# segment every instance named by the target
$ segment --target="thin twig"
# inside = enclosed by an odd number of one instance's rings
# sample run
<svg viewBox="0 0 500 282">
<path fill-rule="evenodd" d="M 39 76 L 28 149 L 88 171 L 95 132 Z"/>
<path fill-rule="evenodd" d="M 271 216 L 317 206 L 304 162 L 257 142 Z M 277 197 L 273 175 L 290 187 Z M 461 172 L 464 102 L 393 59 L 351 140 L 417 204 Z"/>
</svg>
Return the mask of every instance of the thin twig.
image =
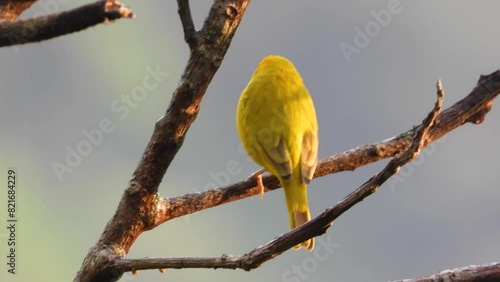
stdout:
<svg viewBox="0 0 500 282">
<path fill-rule="evenodd" d="M 197 33 L 195 29 L 190 7 L 189 0 L 177 0 L 178 6 L 178 11 L 183 28 L 185 40 L 188 44 L 191 50 L 194 50 L 198 42 L 197 37 Z"/>
<path fill-rule="evenodd" d="M 82 6 L 68 11 L 30 19 L 11 22 L 12 23 L 0 23 L 0 47 L 10 46 L 36 42 L 53 38 L 82 30 L 98 24 L 111 22 L 117 19 L 126 18 L 134 18 L 135 16 L 131 10 L 117 1 L 107 0 L 109 1 L 100 1 Z"/>
<path fill-rule="evenodd" d="M 500 262 L 493 263 L 484 265 L 474 265 L 441 271 L 440 273 L 427 277 L 399 280 L 393 282 L 448 282 L 493 282 L 500 281 Z"/>
</svg>

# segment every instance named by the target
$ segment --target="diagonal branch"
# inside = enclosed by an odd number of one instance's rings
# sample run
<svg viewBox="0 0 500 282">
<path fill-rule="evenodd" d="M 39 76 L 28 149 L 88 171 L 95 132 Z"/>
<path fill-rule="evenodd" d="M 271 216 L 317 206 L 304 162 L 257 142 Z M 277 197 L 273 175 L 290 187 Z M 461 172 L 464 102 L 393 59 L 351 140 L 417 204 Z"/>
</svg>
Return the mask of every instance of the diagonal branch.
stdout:
<svg viewBox="0 0 500 282">
<path fill-rule="evenodd" d="M 491 109 L 493 101 L 500 92 L 500 71 L 495 71 L 489 75 L 481 76 L 476 87 L 467 96 L 439 114 L 435 119 L 435 123 L 429 130 L 423 146 L 427 146 L 451 131 L 468 122 L 475 124 L 481 123 L 486 115 Z M 250 179 L 224 187 L 198 193 L 193 193 L 168 199 L 159 200 L 162 212 L 158 213 L 155 220 L 157 225 L 174 218 L 189 214 L 241 199 L 257 195 L 259 191 L 256 187 L 256 179 Z M 409 148 L 415 133 L 423 125 L 419 125 L 402 134 L 377 143 L 365 145 L 327 158 L 319 162 L 314 178 L 348 170 L 352 170 L 386 158 L 393 157 Z M 273 176 L 265 176 L 263 180 L 266 187 L 266 192 L 280 188 L 279 181 Z"/>
<path fill-rule="evenodd" d="M 0 47 L 18 45 L 46 40 L 71 33 L 76 32 L 101 23 L 108 23 L 117 19 L 126 18 L 135 18 L 134 13 L 118 1 L 108 0 L 106 1 L 100 1 L 82 6 L 68 11 L 59 13 L 25 20 L 21 20 L 8 23 L 0 23 Z"/>
<path fill-rule="evenodd" d="M 412 141 L 408 149 L 391 160 L 384 169 L 346 197 L 334 206 L 326 210 L 317 217 L 306 223 L 278 237 L 264 245 L 256 248 L 250 252 L 246 254 L 238 256 L 232 256 L 224 255 L 220 257 L 206 258 L 180 258 L 124 260 L 116 262 L 116 268 L 125 271 L 130 271 L 142 269 L 175 268 L 218 268 L 233 269 L 238 268 L 248 270 L 257 268 L 267 261 L 277 256 L 296 245 L 310 238 L 323 234 L 332 225 L 333 221 L 356 204 L 375 192 L 382 184 L 399 171 L 400 167 L 414 160 L 418 155 L 429 137 L 429 130 L 433 125 L 441 109 L 444 92 L 440 81 L 438 81 L 437 88 L 437 100 L 434 107 L 415 132 L 415 136 Z"/>
</svg>

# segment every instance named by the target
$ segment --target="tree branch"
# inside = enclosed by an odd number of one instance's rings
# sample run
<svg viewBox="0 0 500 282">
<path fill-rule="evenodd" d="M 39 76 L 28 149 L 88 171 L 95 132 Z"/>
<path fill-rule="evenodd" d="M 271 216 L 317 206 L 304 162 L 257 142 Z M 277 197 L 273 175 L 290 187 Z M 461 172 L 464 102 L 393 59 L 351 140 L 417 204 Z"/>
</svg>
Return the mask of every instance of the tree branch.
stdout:
<svg viewBox="0 0 500 282">
<path fill-rule="evenodd" d="M 202 98 L 208 86 L 219 67 L 246 9 L 249 0 L 215 0 L 201 30 L 196 48 L 191 50 L 190 56 L 178 87 L 173 94 L 170 104 L 165 115 L 156 122 L 153 134 L 132 177 L 122 197 L 115 214 L 108 223 L 98 242 L 90 249 L 74 281 L 116 281 L 124 272 L 114 267 L 114 262 L 125 257 L 133 243 L 141 233 L 156 226 L 156 215 L 161 211 L 158 203 L 161 199 L 157 195 L 158 187 L 167 169 L 182 145 L 187 131 L 197 116 Z"/>
<path fill-rule="evenodd" d="M 198 41 L 197 34 L 191 14 L 190 6 L 189 4 L 189 0 L 177 0 L 178 6 L 178 11 L 181 21 L 183 28 L 185 39 L 189 46 L 191 50 L 195 49 Z"/>
<path fill-rule="evenodd" d="M 424 277 L 413 279 L 408 279 L 393 281 L 394 282 L 445 282 L 449 281 L 458 282 L 493 282 L 500 281 L 500 262 L 493 263 L 484 265 L 474 265 L 441 271 L 440 273 L 428 277 Z"/>
<path fill-rule="evenodd" d="M 433 109 L 427 116 L 416 131 L 412 142 L 408 149 L 391 160 L 383 170 L 347 196 L 333 207 L 326 210 L 317 217 L 306 223 L 278 237 L 264 245 L 256 248 L 247 254 L 236 256 L 221 255 L 221 257 L 205 258 L 180 258 L 158 259 L 123 260 L 116 262 L 116 267 L 124 271 L 132 271 L 142 269 L 175 268 L 218 268 L 233 269 L 238 268 L 246 270 L 257 268 L 267 261 L 275 257 L 296 245 L 310 238 L 323 234 L 331 225 L 333 221 L 356 204 L 375 192 L 385 181 L 398 172 L 399 168 L 415 159 L 419 154 L 427 140 L 430 127 L 434 124 L 435 120 L 441 109 L 444 92 L 440 81 L 438 81 L 437 88 L 437 100 Z"/>
<path fill-rule="evenodd" d="M 82 6 L 72 10 L 55 14 L 24 20 L 16 21 L 9 23 L 0 23 L 0 47 L 10 46 L 36 42 L 54 38 L 63 35 L 79 31 L 101 23 L 108 23 L 120 18 L 134 18 L 135 16 L 133 12 L 118 1 L 109 0 L 105 1 L 100 1 Z"/>
</svg>

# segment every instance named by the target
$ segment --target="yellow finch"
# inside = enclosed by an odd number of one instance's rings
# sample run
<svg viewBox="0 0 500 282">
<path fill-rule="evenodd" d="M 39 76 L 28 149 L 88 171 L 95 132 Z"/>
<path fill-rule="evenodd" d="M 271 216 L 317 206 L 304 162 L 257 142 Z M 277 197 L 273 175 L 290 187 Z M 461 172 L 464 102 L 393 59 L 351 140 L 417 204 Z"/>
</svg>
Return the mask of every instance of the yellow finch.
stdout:
<svg viewBox="0 0 500 282">
<path fill-rule="evenodd" d="M 268 56 L 261 61 L 241 95 L 237 109 L 237 128 L 243 145 L 249 156 L 266 170 L 277 177 L 284 188 L 291 230 L 311 219 L 307 197 L 307 185 L 313 177 L 317 162 L 318 140 L 318 128 L 314 105 L 299 73 L 290 60 L 280 56 Z M 298 249 L 302 246 L 311 251 L 314 247 L 314 239 L 310 239 L 294 247 Z M 260 177 L 263 170 L 256 173 Z M 263 190 L 261 178 L 259 184 Z"/>
</svg>

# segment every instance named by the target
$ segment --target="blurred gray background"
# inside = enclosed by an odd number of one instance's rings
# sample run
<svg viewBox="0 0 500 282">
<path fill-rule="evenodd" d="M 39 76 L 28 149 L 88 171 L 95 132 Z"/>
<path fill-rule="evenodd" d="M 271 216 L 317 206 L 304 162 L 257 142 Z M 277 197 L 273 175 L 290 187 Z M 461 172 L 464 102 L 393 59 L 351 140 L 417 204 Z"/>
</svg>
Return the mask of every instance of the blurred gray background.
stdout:
<svg viewBox="0 0 500 282">
<path fill-rule="evenodd" d="M 41 43 L 0 49 L 0 174 L 4 184 L 8 167 L 17 168 L 19 178 L 18 276 L 7 275 L 6 270 L 0 272 L 1 281 L 72 281 L 88 250 L 97 240 L 116 207 L 122 193 L 151 135 L 154 123 L 165 111 L 188 57 L 188 48 L 184 41 L 175 1 L 127 1 L 138 19 L 119 21 Z M 242 154 L 235 126 L 235 110 L 239 96 L 260 60 L 268 54 L 280 54 L 291 59 L 301 73 L 315 101 L 320 129 L 320 159 L 364 144 L 376 142 L 404 132 L 422 120 L 435 103 L 435 82 L 441 77 L 446 91 L 444 106 L 448 107 L 469 93 L 481 74 L 488 74 L 499 68 L 498 1 L 469 2 L 445 1 L 368 1 L 287 1 L 251 1 L 222 65 L 207 91 L 198 117 L 160 187 L 162 196 L 176 196 L 243 180 L 259 167 Z M 121 281 L 379 281 L 430 275 L 446 268 L 500 261 L 500 240 L 498 172 L 500 111 L 495 106 L 482 125 L 467 124 L 425 150 L 417 161 L 402 169 L 401 173 L 372 196 L 344 214 L 320 240 L 316 253 L 289 251 L 251 272 L 222 270 L 195 270 L 141 271 L 137 277 L 127 273 Z M 246 199 L 171 221 L 140 236 L 130 251 L 129 258 L 177 256 L 214 256 L 244 253 L 287 231 L 288 223 L 282 190 L 251 199 Z M 386 160 L 354 171 L 331 175 L 311 181 L 309 198 L 312 214 L 316 215 L 333 205 L 381 169 Z M 96 130 L 102 120 L 110 120 L 114 128 L 76 165 L 58 179 L 53 167 L 54 162 L 65 164 L 66 155 L 87 139 L 82 132 Z M 124 106 L 122 99 L 141 87 L 149 68 L 168 73 L 125 114 L 112 106 Z M 83 1 L 42 0 L 22 16 L 28 17 L 42 11 L 63 11 L 89 2 Z M 201 27 L 211 3 L 207 1 L 191 1 L 196 27 Z M 356 46 L 357 29 L 371 31 L 369 42 Z M 391 19 L 379 24 L 373 21 L 392 6 Z M 347 58 L 340 47 L 348 44 L 359 49 Z M 227 174 L 227 163 L 237 163 L 237 174 Z M 6 192 L 1 192 L 0 201 L 6 203 Z M 3 223 L 6 214 L 3 209 L 0 214 Z M 7 236 L 3 227 L 0 240 Z M 2 254 L 7 252 L 3 239 Z"/>
</svg>

